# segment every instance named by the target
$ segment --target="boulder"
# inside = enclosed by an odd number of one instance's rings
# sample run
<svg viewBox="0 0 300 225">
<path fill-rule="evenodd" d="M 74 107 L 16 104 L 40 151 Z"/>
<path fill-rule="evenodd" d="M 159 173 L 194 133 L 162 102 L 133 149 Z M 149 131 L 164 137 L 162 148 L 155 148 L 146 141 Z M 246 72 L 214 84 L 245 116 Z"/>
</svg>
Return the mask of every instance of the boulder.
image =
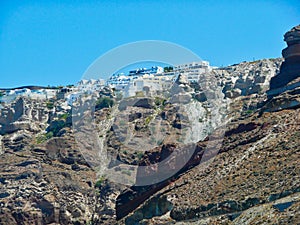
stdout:
<svg viewBox="0 0 300 225">
<path fill-rule="evenodd" d="M 184 74 L 179 74 L 177 80 L 174 82 L 179 85 L 182 84 L 186 85 L 190 83 L 189 82 L 187 78 Z"/>
<path fill-rule="evenodd" d="M 201 92 L 200 93 L 196 93 L 194 96 L 195 99 L 200 102 L 204 102 L 207 101 L 207 97 L 206 97 L 205 93 Z"/>
<path fill-rule="evenodd" d="M 172 104 L 176 103 L 187 104 L 191 101 L 192 97 L 189 93 L 185 93 L 187 94 L 179 94 L 173 95 L 170 101 Z"/>
<path fill-rule="evenodd" d="M 127 99 L 123 99 L 120 103 L 118 107 L 119 109 L 120 110 L 126 110 L 127 107 L 130 106 L 145 108 L 150 109 L 154 108 L 154 104 L 155 106 L 153 99 L 149 98 L 131 98 Z"/>
</svg>

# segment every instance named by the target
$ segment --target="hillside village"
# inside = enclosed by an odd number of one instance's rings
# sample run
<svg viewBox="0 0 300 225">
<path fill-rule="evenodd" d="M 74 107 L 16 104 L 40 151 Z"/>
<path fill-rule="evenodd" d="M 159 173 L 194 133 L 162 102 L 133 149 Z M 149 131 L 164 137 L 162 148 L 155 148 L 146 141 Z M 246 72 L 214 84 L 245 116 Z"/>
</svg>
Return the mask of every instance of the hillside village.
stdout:
<svg viewBox="0 0 300 225">
<path fill-rule="evenodd" d="M 27 97 L 33 99 L 47 100 L 55 97 L 59 100 L 64 98 L 70 106 L 75 101 L 76 101 L 81 94 L 98 92 L 105 87 L 113 89 L 118 94 L 125 98 L 131 97 L 137 95 L 150 96 L 154 94 L 158 94 L 169 90 L 180 74 L 184 74 L 187 78 L 189 82 L 198 82 L 201 74 L 203 74 L 211 72 L 211 68 L 207 61 L 202 61 L 198 62 L 192 62 L 174 66 L 168 68 L 168 71 L 164 71 L 162 67 L 158 66 L 154 66 L 148 69 L 146 68 L 139 68 L 130 71 L 126 74 L 122 73 L 118 74 L 114 74 L 106 81 L 103 79 L 88 79 L 90 80 L 83 79 L 75 85 L 69 85 L 65 87 L 62 86 L 58 87 L 40 87 L 39 89 L 27 87 L 21 88 L 2 90 L 0 88 L 0 102 L 8 103 L 20 96 Z"/>
</svg>

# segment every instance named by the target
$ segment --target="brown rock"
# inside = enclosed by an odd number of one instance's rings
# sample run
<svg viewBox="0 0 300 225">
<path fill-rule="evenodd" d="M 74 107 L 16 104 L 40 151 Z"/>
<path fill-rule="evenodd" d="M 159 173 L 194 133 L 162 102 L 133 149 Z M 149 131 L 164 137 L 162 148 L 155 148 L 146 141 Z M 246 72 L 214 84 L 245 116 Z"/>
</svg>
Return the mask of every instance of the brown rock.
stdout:
<svg viewBox="0 0 300 225">
<path fill-rule="evenodd" d="M 280 69 L 280 73 L 276 76 L 272 78 L 270 85 L 270 89 L 274 89 L 282 87 L 298 77 L 299 77 L 300 73 L 300 25 L 297 26 L 293 28 L 284 35 L 284 41 L 286 41 L 288 46 L 287 48 L 283 49 L 282 54 L 285 60 L 282 64 Z"/>
</svg>

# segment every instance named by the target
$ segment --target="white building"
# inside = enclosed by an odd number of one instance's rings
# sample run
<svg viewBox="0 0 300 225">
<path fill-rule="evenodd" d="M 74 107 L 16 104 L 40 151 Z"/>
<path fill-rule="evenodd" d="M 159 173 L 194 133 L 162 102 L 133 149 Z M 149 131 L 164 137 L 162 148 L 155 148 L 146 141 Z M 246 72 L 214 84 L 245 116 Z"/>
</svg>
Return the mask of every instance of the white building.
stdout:
<svg viewBox="0 0 300 225">
<path fill-rule="evenodd" d="M 92 92 L 101 90 L 105 84 L 105 83 L 104 79 L 92 79 L 88 80 L 84 79 L 77 83 L 77 89 L 80 89 L 82 91 L 90 91 Z"/>
<path fill-rule="evenodd" d="M 137 93 L 142 92 L 144 95 L 149 96 L 155 95 L 157 92 L 161 92 L 165 90 L 167 90 L 171 88 L 173 82 L 171 78 L 166 76 L 159 76 L 150 74 L 146 74 L 146 75 L 140 77 L 136 79 L 130 81 L 128 85 L 124 88 L 123 95 L 125 98 L 133 96 L 136 96 Z"/>
<path fill-rule="evenodd" d="M 151 67 L 150 69 L 142 68 L 130 71 L 128 75 L 123 74 L 114 74 L 105 84 L 109 86 L 117 91 L 121 91 L 124 97 L 128 97 L 135 96 L 138 92 L 142 92 L 146 95 L 152 95 L 160 91 L 164 91 L 170 89 L 172 85 L 176 80 L 180 73 L 184 73 L 190 82 L 198 82 L 202 74 L 212 71 L 207 61 L 201 61 L 199 62 L 194 62 L 182 64 L 174 66 L 173 71 L 167 72 L 163 72 L 163 67 Z"/>
<path fill-rule="evenodd" d="M 49 99 L 54 98 L 56 96 L 57 90 L 55 89 L 44 89 L 45 95 L 46 93 L 46 98 Z"/>
<path fill-rule="evenodd" d="M 4 92 L 2 97 L 0 97 L 0 101 L 3 102 L 8 103 L 14 100 L 18 97 L 20 96 L 25 97 L 32 99 L 39 100 L 50 99 L 55 97 L 57 92 L 57 89 L 44 89 L 32 90 L 28 88 L 23 88 L 21 89 L 7 90 Z"/>
<path fill-rule="evenodd" d="M 209 67 L 209 62 L 205 61 L 201 61 L 199 62 L 194 62 L 186 63 L 174 66 L 174 71 L 182 70 L 191 69 L 206 68 Z"/>
<path fill-rule="evenodd" d="M 116 89 L 117 90 L 124 90 L 126 86 L 130 83 L 131 80 L 136 79 L 139 77 L 137 76 L 127 76 L 122 73 L 120 74 L 114 75 L 110 77 L 110 79 L 105 83 L 112 88 Z"/>
<path fill-rule="evenodd" d="M 182 72 L 186 75 L 188 80 L 191 82 L 198 82 L 201 74 L 207 73 L 211 71 L 212 70 L 210 66 L 209 67 L 209 62 L 205 61 L 202 61 L 198 62 L 192 62 L 178 65 L 174 66 L 174 73 L 178 74 L 177 75 Z"/>
</svg>

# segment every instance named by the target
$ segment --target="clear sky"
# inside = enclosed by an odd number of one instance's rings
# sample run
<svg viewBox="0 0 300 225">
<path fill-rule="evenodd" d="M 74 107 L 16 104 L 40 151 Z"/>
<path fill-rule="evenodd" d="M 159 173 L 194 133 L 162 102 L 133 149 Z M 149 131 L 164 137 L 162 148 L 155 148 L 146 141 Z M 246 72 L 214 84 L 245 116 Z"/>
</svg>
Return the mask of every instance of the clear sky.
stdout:
<svg viewBox="0 0 300 225">
<path fill-rule="evenodd" d="M 189 49 L 214 66 L 222 66 L 256 59 L 280 57 L 282 48 L 284 49 L 283 34 L 294 26 L 300 23 L 300 4 L 298 0 L 290 1 L 234 0 L 223 1 L 219 0 L 193 1 L 166 0 L 138 1 L 125 0 L 112 1 L 28 1 L 0 0 L 0 87 L 14 87 L 24 85 L 63 85 L 76 83 L 81 77 L 90 64 L 100 56 L 111 49 L 126 43 L 143 40 L 162 40 L 176 43 Z"/>
</svg>

